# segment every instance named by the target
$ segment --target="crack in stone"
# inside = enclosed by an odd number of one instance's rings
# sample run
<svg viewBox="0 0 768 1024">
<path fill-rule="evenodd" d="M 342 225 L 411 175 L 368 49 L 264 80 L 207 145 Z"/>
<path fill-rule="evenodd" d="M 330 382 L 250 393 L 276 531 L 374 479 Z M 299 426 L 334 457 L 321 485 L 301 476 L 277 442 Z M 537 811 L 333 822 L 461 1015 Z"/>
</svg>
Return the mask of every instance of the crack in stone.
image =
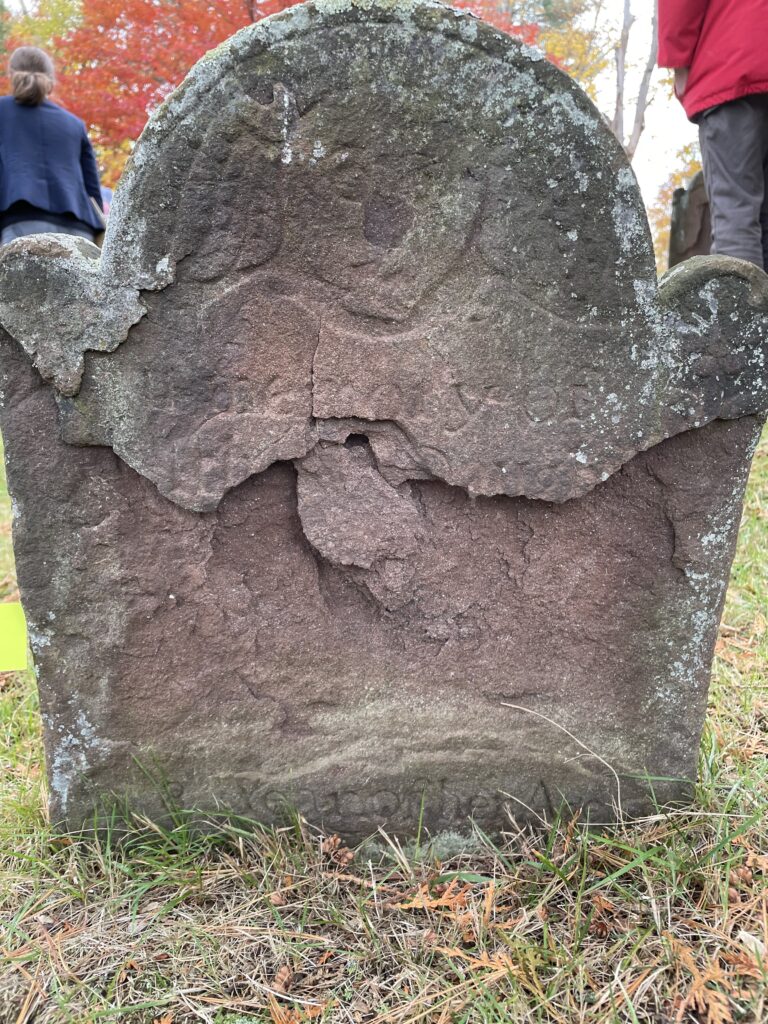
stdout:
<svg viewBox="0 0 768 1024">
<path fill-rule="evenodd" d="M 560 734 L 498 712 L 498 701 L 544 694 L 572 730 L 634 777 L 627 786 L 638 809 L 650 802 L 639 777 L 662 779 L 660 800 L 677 797 L 693 769 L 715 633 L 757 421 L 751 414 L 766 407 L 768 278 L 731 260 L 710 258 L 657 281 L 640 194 L 620 146 L 573 83 L 510 39 L 437 4 L 335 0 L 266 19 L 207 57 L 150 121 L 118 191 L 102 262 L 89 264 L 52 243 L 17 243 L 0 255 L 0 299 L 21 348 L 0 332 L 4 390 L 20 394 L 43 374 L 62 392 L 73 390 L 72 367 L 93 338 L 107 350 L 137 301 L 152 306 L 115 353 L 88 356 L 81 389 L 56 408 L 49 384 L 0 409 L 9 444 L 9 480 L 22 511 L 14 527 L 23 600 L 39 633 L 35 653 L 44 701 L 61 713 L 52 729 L 102 744 L 56 764 L 51 819 L 88 820 L 90 795 L 133 783 L 135 766 L 119 743 L 164 755 L 192 804 L 221 802 L 257 820 L 274 820 L 280 787 L 297 781 L 300 812 L 352 836 L 386 825 L 407 832 L 423 775 L 437 797 L 426 826 L 458 828 L 480 806 L 483 827 L 505 820 L 498 793 L 511 793 L 532 816 L 565 800 L 586 810 L 611 808 L 604 771 L 568 757 Z M 684 578 L 669 569 L 670 546 L 685 561 Z M 481 185 L 465 170 L 483 167 Z"/>
</svg>

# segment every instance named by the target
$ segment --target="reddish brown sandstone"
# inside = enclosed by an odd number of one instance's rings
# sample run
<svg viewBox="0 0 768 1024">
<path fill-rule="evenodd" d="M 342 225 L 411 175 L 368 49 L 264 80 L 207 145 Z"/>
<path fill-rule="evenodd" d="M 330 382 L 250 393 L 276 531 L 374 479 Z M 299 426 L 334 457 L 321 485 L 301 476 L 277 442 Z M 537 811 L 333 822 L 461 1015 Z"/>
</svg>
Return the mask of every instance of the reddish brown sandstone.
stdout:
<svg viewBox="0 0 768 1024">
<path fill-rule="evenodd" d="M 649 235 L 637 186 L 621 149 L 579 88 L 527 48 L 465 15 L 431 3 L 365 5 L 337 0 L 295 8 L 244 31 L 201 63 L 147 127 L 118 194 L 103 253 L 51 235 L 12 244 L 0 256 L 2 423 L 16 513 L 13 540 L 39 675 L 54 818 L 76 825 L 115 793 L 151 814 L 162 812 L 161 782 L 182 807 L 221 807 L 272 821 L 286 802 L 344 835 L 414 828 L 422 804 L 432 829 L 498 828 L 506 815 L 554 812 L 564 800 L 597 818 L 686 796 L 694 773 L 713 648 L 751 455 L 766 407 L 768 279 L 757 269 L 723 257 L 693 261 L 656 285 Z"/>
</svg>

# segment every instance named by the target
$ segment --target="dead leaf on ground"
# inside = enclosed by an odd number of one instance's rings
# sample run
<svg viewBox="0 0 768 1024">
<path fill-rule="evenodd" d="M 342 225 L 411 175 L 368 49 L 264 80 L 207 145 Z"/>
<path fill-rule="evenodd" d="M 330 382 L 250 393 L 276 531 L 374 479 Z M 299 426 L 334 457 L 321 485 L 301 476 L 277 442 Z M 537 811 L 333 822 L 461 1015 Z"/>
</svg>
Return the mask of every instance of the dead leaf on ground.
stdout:
<svg viewBox="0 0 768 1024">
<path fill-rule="evenodd" d="M 279 968 L 274 977 L 270 987 L 276 992 L 280 994 L 286 994 L 289 990 L 294 976 L 292 971 L 286 964 Z"/>
<path fill-rule="evenodd" d="M 397 909 L 408 910 L 420 909 L 425 910 L 438 910 L 443 909 L 451 911 L 464 910 L 467 905 L 467 897 L 473 887 L 468 884 L 460 885 L 459 880 L 454 880 L 444 888 L 440 886 L 436 887 L 435 896 L 431 894 L 430 888 L 427 884 L 421 885 L 416 895 L 409 900 L 394 905 Z"/>
<path fill-rule="evenodd" d="M 322 1015 L 331 1003 L 320 1005 L 305 1006 L 299 1009 L 284 1007 L 274 995 L 270 995 L 268 1005 L 270 1016 L 272 1024 L 304 1024 Z"/>
<path fill-rule="evenodd" d="M 353 851 L 344 845 L 342 839 L 335 834 L 324 839 L 321 844 L 321 852 L 326 856 L 335 864 L 342 868 L 348 867 L 354 859 L 354 855 Z"/>
<path fill-rule="evenodd" d="M 729 980 L 719 965 L 714 959 L 702 969 L 696 962 L 694 951 L 668 934 L 672 949 L 681 963 L 693 979 L 687 993 L 679 1002 L 675 1019 L 676 1024 L 682 1024 L 688 1011 L 693 1010 L 700 1018 L 703 1024 L 734 1024 L 728 997 L 732 990 Z"/>
</svg>

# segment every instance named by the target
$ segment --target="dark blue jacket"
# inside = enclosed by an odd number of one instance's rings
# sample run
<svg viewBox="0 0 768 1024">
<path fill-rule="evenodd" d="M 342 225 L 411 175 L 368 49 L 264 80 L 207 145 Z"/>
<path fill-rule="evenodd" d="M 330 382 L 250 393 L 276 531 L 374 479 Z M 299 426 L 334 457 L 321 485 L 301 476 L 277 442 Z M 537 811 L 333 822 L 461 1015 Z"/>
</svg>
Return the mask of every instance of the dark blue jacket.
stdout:
<svg viewBox="0 0 768 1024">
<path fill-rule="evenodd" d="M 21 105 L 11 96 L 0 97 L 0 216 L 15 203 L 26 203 L 40 210 L 56 215 L 71 215 L 98 231 L 102 226 L 89 197 L 93 197 L 101 208 L 100 182 L 95 158 L 83 121 L 47 99 L 37 106 Z"/>
</svg>

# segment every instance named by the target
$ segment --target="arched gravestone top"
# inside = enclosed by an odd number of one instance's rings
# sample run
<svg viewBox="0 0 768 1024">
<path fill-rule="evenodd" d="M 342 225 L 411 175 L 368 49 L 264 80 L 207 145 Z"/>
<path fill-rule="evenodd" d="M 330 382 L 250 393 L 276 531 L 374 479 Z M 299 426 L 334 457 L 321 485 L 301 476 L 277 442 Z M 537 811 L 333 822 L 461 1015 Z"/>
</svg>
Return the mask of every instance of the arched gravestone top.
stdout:
<svg viewBox="0 0 768 1024">
<path fill-rule="evenodd" d="M 117 792 L 147 814 L 162 813 L 150 768 L 182 807 L 227 807 L 261 820 L 275 818 L 284 798 L 324 826 L 358 836 L 379 827 L 408 832 L 420 817 L 433 829 L 500 826 L 508 799 L 536 815 L 565 801 L 595 817 L 681 798 L 693 778 L 713 650 L 749 466 L 767 405 L 768 277 L 755 267 L 722 257 L 692 259 L 657 283 L 641 197 L 623 151 L 580 89 L 536 52 L 467 15 L 433 3 L 333 2 L 305 4 L 248 28 L 202 60 L 148 124 L 116 194 L 104 249 L 58 235 L 20 240 L 0 250 L 0 420 L 7 448 L 18 575 L 39 676 L 53 821 L 87 822 L 101 797 Z"/>
<path fill-rule="evenodd" d="M 458 11 L 433 3 L 345 3 L 305 4 L 245 29 L 202 60 L 147 125 L 118 190 L 100 264 L 75 244 L 42 240 L 9 248 L 2 259 L 0 319 L 60 390 L 64 437 L 74 443 L 107 445 L 178 505 L 213 510 L 225 492 L 276 461 L 303 458 L 324 438 L 339 440 L 365 420 L 380 472 L 390 484 L 418 477 L 442 480 L 477 495 L 518 495 L 560 502 L 586 493 L 640 451 L 680 431 L 762 407 L 763 348 L 748 310 L 768 304 L 765 278 L 741 265 L 709 264 L 705 273 L 657 290 L 650 237 L 638 188 L 623 151 L 582 91 L 538 52 Z M 741 348 L 729 350 L 737 308 Z"/>
</svg>

